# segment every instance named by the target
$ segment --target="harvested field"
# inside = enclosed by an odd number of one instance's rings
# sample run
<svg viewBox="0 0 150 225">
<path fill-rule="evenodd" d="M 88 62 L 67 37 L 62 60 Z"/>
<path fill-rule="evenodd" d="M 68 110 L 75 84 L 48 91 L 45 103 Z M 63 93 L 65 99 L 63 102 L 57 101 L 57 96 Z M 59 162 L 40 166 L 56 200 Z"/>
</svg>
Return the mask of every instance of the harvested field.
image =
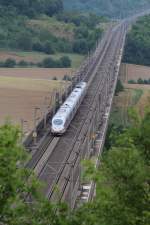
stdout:
<svg viewBox="0 0 150 225">
<path fill-rule="evenodd" d="M 29 132 L 33 127 L 33 118 L 34 108 L 38 106 L 39 107 L 43 106 L 42 105 L 42 102 L 44 102 L 44 95 L 46 95 L 46 93 L 37 91 L 33 91 L 19 90 L 11 88 L 0 88 L 0 97 L 1 95 L 0 102 L 0 124 L 3 124 L 6 119 L 8 118 L 15 124 L 21 124 L 21 119 L 27 121 L 26 126 L 27 126 L 26 131 Z M 41 112 L 39 111 L 40 116 L 39 114 L 38 116 L 41 117 Z"/>
<path fill-rule="evenodd" d="M 29 78 L 50 79 L 50 80 L 54 78 L 55 77 L 60 80 L 63 79 L 64 75 L 68 74 L 70 77 L 73 72 L 73 70 L 71 69 L 56 69 L 38 68 L 0 68 L 0 76 L 9 77 L 18 77 Z"/>
<path fill-rule="evenodd" d="M 120 71 L 120 76 L 123 83 L 128 83 L 129 80 L 133 80 L 137 81 L 139 78 L 146 79 L 150 79 L 150 67 L 137 65 L 130 64 L 126 64 L 122 63 Z"/>
<path fill-rule="evenodd" d="M 24 132 L 30 132 L 33 128 L 33 116 L 35 107 L 38 107 L 39 109 L 37 113 L 37 120 L 40 120 L 43 115 L 45 109 L 52 106 L 53 103 L 52 98 L 54 91 L 64 92 L 68 84 L 65 81 L 59 80 L 57 81 L 51 80 L 54 74 L 54 71 L 49 70 L 44 71 L 44 69 L 40 69 L 40 71 L 32 69 L 1 69 L 0 74 L 0 97 L 1 95 L 0 102 L 0 124 L 3 124 L 5 120 L 9 117 L 13 124 L 20 124 L 22 119 L 25 121 L 24 126 Z M 60 76 L 64 75 L 65 69 L 64 72 L 55 70 L 55 75 L 60 79 Z"/>
</svg>

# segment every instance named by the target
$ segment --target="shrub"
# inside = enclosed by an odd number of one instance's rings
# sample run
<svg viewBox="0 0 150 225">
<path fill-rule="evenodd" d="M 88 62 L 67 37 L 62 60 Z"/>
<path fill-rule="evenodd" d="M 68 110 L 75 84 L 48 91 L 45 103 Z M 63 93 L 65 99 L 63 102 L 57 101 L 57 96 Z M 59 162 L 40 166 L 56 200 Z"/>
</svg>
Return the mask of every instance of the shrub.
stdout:
<svg viewBox="0 0 150 225">
<path fill-rule="evenodd" d="M 7 61 L 4 62 L 4 67 L 12 68 L 16 66 L 16 61 L 13 59 L 9 58 L 5 60 Z"/>
<path fill-rule="evenodd" d="M 144 84 L 144 83 L 143 79 L 139 78 L 137 81 L 138 84 Z"/>
<path fill-rule="evenodd" d="M 57 62 L 50 57 L 49 58 L 45 58 L 42 62 L 42 67 L 49 68 L 56 68 L 57 66 Z"/>
<path fill-rule="evenodd" d="M 149 81 L 145 79 L 144 79 L 143 83 L 145 84 L 149 84 Z"/>
<path fill-rule="evenodd" d="M 43 62 L 38 62 L 37 65 L 39 67 L 44 67 L 43 64 Z"/>
<path fill-rule="evenodd" d="M 3 67 L 4 67 L 4 62 L 0 61 L 0 68 Z"/>
<path fill-rule="evenodd" d="M 23 67 L 27 67 L 29 63 L 23 60 L 22 60 L 18 62 L 18 66 Z"/>
<path fill-rule="evenodd" d="M 60 58 L 60 63 L 62 67 L 66 68 L 71 67 L 71 61 L 69 57 L 68 56 L 64 56 Z"/>
<path fill-rule="evenodd" d="M 132 79 L 128 81 L 128 84 L 136 84 L 136 81 Z"/>
</svg>

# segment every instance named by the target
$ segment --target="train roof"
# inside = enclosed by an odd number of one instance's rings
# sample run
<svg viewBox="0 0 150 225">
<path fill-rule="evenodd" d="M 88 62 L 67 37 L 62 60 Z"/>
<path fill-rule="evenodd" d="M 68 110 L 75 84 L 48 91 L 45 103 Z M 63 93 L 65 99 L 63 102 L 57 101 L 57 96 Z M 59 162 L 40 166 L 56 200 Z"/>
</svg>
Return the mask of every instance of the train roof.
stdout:
<svg viewBox="0 0 150 225">
<path fill-rule="evenodd" d="M 76 106 L 78 100 L 79 100 L 82 93 L 86 87 L 86 83 L 85 82 L 81 82 L 77 84 L 71 93 L 60 108 L 59 109 L 53 118 L 53 120 L 56 119 L 61 119 L 65 120 L 71 112 L 74 107 Z"/>
</svg>

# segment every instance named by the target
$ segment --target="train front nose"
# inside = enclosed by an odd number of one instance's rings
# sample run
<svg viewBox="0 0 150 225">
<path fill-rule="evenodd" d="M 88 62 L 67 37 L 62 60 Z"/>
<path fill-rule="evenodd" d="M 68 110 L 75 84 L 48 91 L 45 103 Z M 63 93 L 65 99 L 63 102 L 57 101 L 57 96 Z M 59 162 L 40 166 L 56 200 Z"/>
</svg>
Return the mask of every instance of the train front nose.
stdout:
<svg viewBox="0 0 150 225">
<path fill-rule="evenodd" d="M 64 127 L 53 127 L 52 130 L 57 133 L 62 132 L 64 129 Z"/>
<path fill-rule="evenodd" d="M 59 134 L 60 134 L 64 133 L 65 129 L 63 121 L 60 119 L 55 119 L 52 123 L 52 128 L 51 129 L 52 133 Z"/>
</svg>

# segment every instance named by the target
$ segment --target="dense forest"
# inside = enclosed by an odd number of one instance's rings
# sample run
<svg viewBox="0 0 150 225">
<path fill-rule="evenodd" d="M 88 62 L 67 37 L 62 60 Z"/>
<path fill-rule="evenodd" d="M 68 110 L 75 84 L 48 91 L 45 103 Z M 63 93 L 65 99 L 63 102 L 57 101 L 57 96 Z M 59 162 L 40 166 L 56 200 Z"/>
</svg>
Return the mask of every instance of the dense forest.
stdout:
<svg viewBox="0 0 150 225">
<path fill-rule="evenodd" d="M 130 13 L 134 12 L 138 9 L 142 10 L 141 9 L 142 7 L 146 7 L 150 4 L 149 0 L 107 0 L 75 0 L 77 1 L 71 0 L 62 0 L 64 1 L 64 5 L 67 10 L 75 10 L 90 11 L 95 12 L 98 14 L 116 18 L 125 17 Z"/>
<path fill-rule="evenodd" d="M 0 128 L 0 214 L 0 220 L 1 224 L 6 225 L 12 224 L 13 225 L 45 225 L 49 224 L 54 225 L 97 225 L 101 224 L 106 225 L 124 225 L 128 224 L 133 225 L 149 225 L 150 216 L 149 212 L 150 178 L 149 168 L 150 160 L 150 109 L 147 109 L 143 118 L 140 117 L 134 109 L 129 111 L 130 125 L 128 128 L 113 132 L 109 137 L 110 145 L 104 153 L 101 159 L 101 164 L 100 169 L 96 170 L 92 161 L 87 161 L 83 162 L 82 166 L 85 172 L 83 178 L 95 181 L 97 185 L 96 196 L 92 202 L 83 205 L 73 212 L 70 212 L 66 204 L 60 202 L 53 204 L 42 197 L 40 193 L 41 185 L 37 180 L 33 174 L 22 166 L 28 158 L 20 142 L 20 132 L 18 128 L 13 126 L 8 122 Z M 32 196 L 32 203 L 27 201 L 26 196 Z"/>
<path fill-rule="evenodd" d="M 0 0 L 0 5 L 6 9 L 8 9 L 8 7 L 16 10 L 17 13 L 26 15 L 33 18 L 34 17 L 40 13 L 44 13 L 50 16 L 63 10 L 63 4 L 62 0 L 16 0 Z"/>
<path fill-rule="evenodd" d="M 150 16 L 144 16 L 137 21 L 135 25 L 133 25 L 131 30 L 127 36 L 127 39 L 125 49 L 124 57 L 123 61 L 126 62 L 136 64 L 138 64 L 150 66 Z"/>
</svg>

